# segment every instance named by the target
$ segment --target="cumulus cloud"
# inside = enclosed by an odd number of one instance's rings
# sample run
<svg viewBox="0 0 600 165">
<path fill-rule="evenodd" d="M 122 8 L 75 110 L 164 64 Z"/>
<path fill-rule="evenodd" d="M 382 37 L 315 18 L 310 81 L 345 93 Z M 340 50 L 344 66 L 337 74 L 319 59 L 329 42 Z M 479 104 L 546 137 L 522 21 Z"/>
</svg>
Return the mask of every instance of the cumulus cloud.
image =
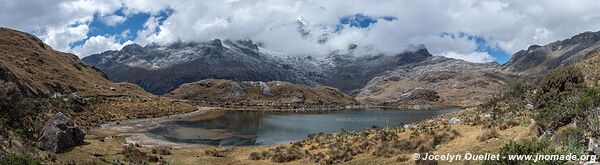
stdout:
<svg viewBox="0 0 600 165">
<path fill-rule="evenodd" d="M 122 44 L 118 43 L 115 36 L 93 36 L 86 40 L 85 43 L 79 46 L 74 47 L 71 51 L 74 52 L 81 54 L 94 54 L 109 50 L 119 50 L 125 46 L 133 43 L 134 42 L 128 40 Z"/>
<path fill-rule="evenodd" d="M 101 21 L 108 26 L 114 26 L 123 23 L 126 19 L 126 17 L 117 15 L 109 15 L 101 18 Z"/>
<path fill-rule="evenodd" d="M 480 63 L 494 62 L 497 60 L 486 52 L 472 52 L 467 54 L 463 54 L 455 52 L 450 51 L 448 52 L 442 52 L 440 55 L 442 56 L 459 59 L 463 59 L 466 61 L 478 63 Z"/>
<path fill-rule="evenodd" d="M 80 25 L 78 25 L 73 27 L 61 28 L 49 28 L 45 30 L 47 32 L 43 35 L 44 41 L 44 42 L 48 44 L 53 46 L 55 49 L 64 50 L 68 50 L 70 49 L 69 44 L 75 42 L 83 40 L 87 38 L 87 34 L 89 30 L 89 29 L 88 25 L 84 24 Z"/>
<path fill-rule="evenodd" d="M 131 41 L 142 45 L 154 42 L 159 43 L 167 43 L 179 40 L 186 41 L 207 41 L 215 38 L 226 39 L 250 39 L 263 43 L 266 48 L 292 55 L 324 55 L 334 50 L 345 49 L 351 44 L 359 45 L 355 54 L 394 54 L 407 49 L 412 45 L 423 44 L 434 54 L 476 62 L 487 62 L 496 60 L 480 48 L 482 43 L 467 37 L 450 37 L 440 34 L 466 34 L 480 37 L 485 40 L 485 46 L 513 53 L 532 44 L 545 44 L 572 36 L 585 31 L 600 31 L 600 14 L 596 14 L 600 8 L 600 4 L 593 0 L 554 1 L 548 0 L 521 1 L 517 0 L 467 0 L 445 1 L 441 0 L 395 1 L 376 0 L 372 1 L 316 0 L 263 0 L 251 1 L 229 0 L 211 0 L 201 1 L 187 0 L 175 1 L 159 0 L 147 1 L 143 0 L 131 1 L 63 1 L 59 3 L 40 0 L 26 0 L 20 1 L 0 0 L 4 5 L 0 7 L 4 14 L 0 15 L 1 25 L 36 33 L 56 49 L 75 52 L 81 56 L 104 49 L 113 49 L 118 42 L 109 36 L 101 40 L 98 36 L 81 35 L 95 14 L 104 18 L 106 25 L 117 25 L 126 19 L 132 13 L 144 12 L 152 15 L 146 22 L 142 30 L 126 32 L 138 36 Z M 340 24 L 340 18 L 361 14 L 373 18 L 394 17 L 394 20 L 381 20 L 366 27 L 359 27 Z M 305 36 L 298 32 L 298 17 L 303 18 L 307 23 L 305 29 L 310 31 L 309 35 Z M 173 10 L 172 14 L 165 19 L 159 19 L 158 13 L 164 10 Z M 84 46 L 74 46 L 69 44 L 83 39 L 87 39 Z M 113 15 L 119 8 L 123 11 L 125 17 Z M 109 42 L 101 46 L 91 46 L 93 42 Z M 90 46 L 84 47 L 89 42 Z"/>
</svg>

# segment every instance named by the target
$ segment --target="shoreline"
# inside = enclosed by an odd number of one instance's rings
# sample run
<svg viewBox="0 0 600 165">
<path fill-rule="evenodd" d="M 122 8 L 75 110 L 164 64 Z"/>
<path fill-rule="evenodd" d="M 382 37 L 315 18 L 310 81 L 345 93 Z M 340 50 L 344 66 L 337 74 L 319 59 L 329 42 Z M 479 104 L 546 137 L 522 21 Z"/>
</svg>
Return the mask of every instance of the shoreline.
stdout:
<svg viewBox="0 0 600 165">
<path fill-rule="evenodd" d="M 268 112 L 275 113 L 279 112 L 296 113 L 319 113 L 353 111 L 358 109 L 342 109 L 323 111 L 282 111 L 281 109 L 269 111 L 257 110 L 229 110 L 217 107 L 198 107 L 199 110 L 187 113 L 151 118 L 130 119 L 128 120 L 108 122 L 102 124 L 98 127 L 90 130 L 89 138 L 95 139 L 96 138 L 117 137 L 124 138 L 128 144 L 138 144 L 145 147 L 161 146 L 182 147 L 199 147 L 216 146 L 205 144 L 174 142 L 149 135 L 144 132 L 160 126 L 162 123 L 189 118 L 189 120 L 206 120 L 217 117 L 229 112 Z M 465 108 L 444 108 L 442 109 L 432 109 L 429 111 L 442 110 L 455 109 L 456 111 L 438 115 L 429 118 L 405 124 L 415 124 L 425 122 L 434 118 L 454 114 L 466 110 Z M 273 145 L 257 145 L 260 146 L 278 146 L 284 144 L 275 144 Z M 395 109 L 398 111 L 413 110 L 414 109 Z M 403 127 L 403 125 L 396 125 L 392 127 Z M 245 146 L 246 147 L 257 147 L 253 145 Z M 367 129 L 376 129 L 374 128 L 364 128 Z M 384 111 L 389 111 L 389 109 L 385 109 Z"/>
<path fill-rule="evenodd" d="M 103 122 L 90 128 L 90 131 L 94 131 L 114 127 L 122 127 L 129 126 L 134 127 L 142 125 L 146 125 L 146 127 L 150 127 L 150 125 L 157 125 L 164 122 L 191 117 L 198 116 L 212 112 L 268 112 L 275 113 L 279 112 L 284 113 L 328 113 L 361 110 L 372 110 L 395 111 L 432 111 L 448 109 L 457 109 L 457 112 L 468 109 L 470 107 L 458 107 L 454 106 L 448 107 L 439 107 L 427 109 L 418 109 L 404 108 L 385 106 L 368 106 L 358 105 L 360 106 L 330 108 L 324 109 L 320 108 L 308 109 L 280 109 L 274 108 L 254 107 L 248 106 L 244 108 L 208 107 L 202 107 L 198 106 L 196 111 L 182 113 L 155 117 L 146 117 L 130 119 L 109 121 Z"/>
</svg>

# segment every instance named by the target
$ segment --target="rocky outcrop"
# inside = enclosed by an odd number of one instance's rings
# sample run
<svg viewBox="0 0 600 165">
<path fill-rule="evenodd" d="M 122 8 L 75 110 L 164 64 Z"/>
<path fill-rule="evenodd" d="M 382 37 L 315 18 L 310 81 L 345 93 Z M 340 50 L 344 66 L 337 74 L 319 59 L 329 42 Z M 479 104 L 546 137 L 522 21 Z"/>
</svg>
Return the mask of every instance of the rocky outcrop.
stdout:
<svg viewBox="0 0 600 165">
<path fill-rule="evenodd" d="M 68 117 L 61 113 L 57 113 L 48 120 L 44 126 L 40 137 L 38 141 L 38 147 L 44 151 L 48 151 L 56 153 L 60 153 L 64 152 L 68 149 L 73 147 L 84 143 L 85 132 L 81 129 Z"/>
<path fill-rule="evenodd" d="M 504 65 L 503 70 L 521 75 L 530 76 L 540 76 L 549 72 L 551 70 L 563 66 L 571 65 L 591 55 L 600 51 L 600 32 L 585 32 L 567 39 L 554 42 L 544 46 L 534 45 L 530 46 L 527 50 L 522 50 L 514 54 L 509 62 Z"/>
<path fill-rule="evenodd" d="M 433 107 L 466 106 L 476 105 L 486 100 L 498 92 L 499 89 L 507 82 L 511 80 L 512 75 L 500 72 L 500 65 L 491 63 L 485 64 L 472 63 L 460 60 L 436 56 L 419 62 L 400 66 L 390 71 L 385 72 L 369 81 L 365 87 L 361 89 L 356 98 L 359 102 L 370 105 L 396 106 L 405 107 L 422 107 L 425 105 L 429 105 Z"/>
<path fill-rule="evenodd" d="M 278 81 L 264 82 L 259 82 L 247 81 L 237 82 L 229 80 L 209 79 L 197 82 L 185 84 L 165 96 L 167 96 L 175 99 L 197 101 L 201 102 L 234 105 L 232 104 L 243 105 L 258 105 L 281 106 L 316 105 L 351 105 L 356 102 L 349 96 L 334 88 L 324 86 L 314 87 L 310 87 L 300 84 L 295 84 L 287 82 Z"/>
<path fill-rule="evenodd" d="M 273 95 L 269 86 L 265 83 L 261 81 L 260 83 L 259 81 L 260 89 L 261 93 L 264 95 L 271 96 Z"/>
</svg>

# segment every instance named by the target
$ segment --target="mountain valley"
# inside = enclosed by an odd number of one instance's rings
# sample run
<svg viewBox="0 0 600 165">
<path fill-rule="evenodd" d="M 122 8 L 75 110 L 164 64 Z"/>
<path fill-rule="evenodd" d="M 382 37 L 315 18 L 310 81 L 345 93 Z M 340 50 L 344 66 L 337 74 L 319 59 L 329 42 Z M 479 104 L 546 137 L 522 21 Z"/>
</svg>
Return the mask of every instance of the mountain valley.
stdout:
<svg viewBox="0 0 600 165">
<path fill-rule="evenodd" d="M 89 56 L 80 60 L 74 55 L 56 51 L 32 35 L 3 27 L 0 31 L 0 77 L 1 81 L 0 123 L 0 158 L 16 153 L 33 157 L 46 163 L 65 164 L 71 161 L 102 164 L 121 162 L 141 162 L 164 163 L 169 160 L 185 164 L 196 162 L 259 164 L 278 163 L 304 164 L 309 163 L 416 163 L 408 160 L 411 153 L 478 152 L 494 152 L 511 149 L 506 146 L 524 143 L 542 143 L 545 137 L 558 138 L 577 121 L 584 123 L 573 135 L 583 134 L 577 140 L 588 140 L 594 136 L 595 116 L 598 100 L 596 88 L 599 84 L 599 32 L 585 32 L 568 39 L 541 46 L 532 46 L 515 54 L 507 64 L 475 63 L 430 54 L 427 49 L 421 48 L 392 55 L 364 55 L 331 53 L 323 56 L 304 56 L 290 57 L 268 50 L 249 40 L 214 40 L 206 42 L 178 42 L 166 45 L 149 44 L 145 46 L 129 45 L 118 51 L 109 51 Z M 174 144 L 163 139 L 131 139 L 135 136 L 121 134 L 123 130 L 135 131 L 139 125 L 126 125 L 138 121 L 152 125 L 163 122 L 188 124 L 192 120 L 211 120 L 233 110 L 305 112 L 314 109 L 322 113 L 331 110 L 353 109 L 359 107 L 378 107 L 422 110 L 461 107 L 460 111 L 441 115 L 423 121 L 383 128 L 374 127 L 360 131 L 345 131 L 311 134 L 305 140 L 271 146 L 258 146 L 230 147 Z M 68 129 L 76 125 L 85 131 L 85 144 L 71 147 L 63 153 L 43 151 L 36 144 L 44 132 L 49 132 L 44 122 L 63 115 L 72 119 Z M 340 118 L 338 120 L 383 120 L 384 118 Z M 159 142 L 167 146 L 138 144 L 142 141 Z M 560 142 L 551 141 L 554 146 L 565 146 Z M 556 100 L 572 99 L 559 105 Z M 186 118 L 192 112 L 200 115 Z M 571 109 L 585 110 L 582 114 Z"/>
</svg>

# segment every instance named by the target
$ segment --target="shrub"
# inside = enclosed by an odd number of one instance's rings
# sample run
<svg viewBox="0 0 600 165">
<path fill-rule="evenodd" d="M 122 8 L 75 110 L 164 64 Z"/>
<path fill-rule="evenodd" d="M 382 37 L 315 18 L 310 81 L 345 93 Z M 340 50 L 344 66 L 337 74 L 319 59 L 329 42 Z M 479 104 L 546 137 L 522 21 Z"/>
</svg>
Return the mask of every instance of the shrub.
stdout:
<svg viewBox="0 0 600 165">
<path fill-rule="evenodd" d="M 500 135 L 497 131 L 496 129 L 486 129 L 477 137 L 480 142 L 484 142 L 488 140 L 493 138 L 497 138 L 501 136 Z"/>
<path fill-rule="evenodd" d="M 122 149 L 121 154 L 123 154 L 128 161 L 138 164 L 143 163 L 149 161 L 151 157 L 147 156 L 147 154 L 141 151 L 135 147 L 128 146 L 124 146 L 123 151 Z"/>
<path fill-rule="evenodd" d="M 598 108 L 589 111 L 586 111 L 586 117 L 584 122 L 583 122 L 586 129 L 589 130 L 590 130 L 590 136 L 595 137 L 596 137 L 600 136 L 600 117 L 599 119 L 600 113 L 600 109 L 596 109 Z"/>
<path fill-rule="evenodd" d="M 164 155 L 170 155 L 172 154 L 170 148 L 165 146 L 157 146 L 152 148 L 152 152 L 153 154 Z"/>
<path fill-rule="evenodd" d="M 582 121 L 582 126 L 588 130 L 590 130 L 591 136 L 600 136 L 600 119 L 597 117 L 600 116 L 600 109 L 598 108 L 600 105 L 600 89 L 596 88 L 587 88 L 582 92 L 580 92 L 581 95 L 575 112 L 578 121 Z"/>
<path fill-rule="evenodd" d="M 227 154 L 232 150 L 230 149 L 207 149 L 209 150 L 205 150 L 205 154 L 210 156 L 217 157 L 223 157 L 227 156 Z"/>
<path fill-rule="evenodd" d="M 274 149 L 273 156 L 271 157 L 271 161 L 279 163 L 288 162 L 303 158 L 306 156 L 302 149 L 298 147 L 294 146 L 288 148 L 281 146 Z"/>
<path fill-rule="evenodd" d="M 399 150 L 406 151 L 410 151 L 416 148 L 418 144 L 416 144 L 416 140 L 398 140 L 393 143 L 393 147 Z"/>
<path fill-rule="evenodd" d="M 527 96 L 527 92 L 535 88 L 530 84 L 527 83 L 522 80 L 518 80 L 518 81 L 511 82 L 509 85 L 508 90 L 505 91 L 503 95 L 504 95 L 507 97 L 513 97 L 524 98 Z"/>
<path fill-rule="evenodd" d="M 351 147 L 345 146 L 341 146 L 339 147 L 335 147 L 331 148 L 327 154 L 330 162 L 327 163 L 339 163 L 349 161 L 353 159 L 353 154 L 354 156 L 352 149 L 349 148 Z"/>
<path fill-rule="evenodd" d="M 249 159 L 252 160 L 261 160 L 270 159 L 268 158 L 272 157 L 272 153 L 269 151 L 263 151 L 261 152 L 253 152 L 249 155 Z"/>
<path fill-rule="evenodd" d="M 373 153 L 374 156 L 382 156 L 388 158 L 392 157 L 395 152 L 396 152 L 394 148 L 391 144 L 387 143 L 382 143 L 376 147 Z"/>
<path fill-rule="evenodd" d="M 22 104 L 23 97 L 19 89 L 16 84 L 11 82 L 6 82 L 0 79 L 0 117 L 5 117 L 10 123 L 8 124 L 13 125 L 20 124 L 19 120 L 23 117 L 27 116 L 27 111 L 18 106 Z"/>
<path fill-rule="evenodd" d="M 452 129 L 451 132 L 455 137 L 461 137 L 462 135 L 458 130 L 454 129 Z"/>
<path fill-rule="evenodd" d="M 438 145 L 452 140 L 462 135 L 456 130 L 454 129 L 449 132 L 445 132 L 437 133 L 433 136 L 434 144 L 434 145 Z"/>
<path fill-rule="evenodd" d="M 433 151 L 435 146 L 434 145 L 434 140 L 432 139 L 422 139 L 419 144 L 417 148 L 416 147 L 416 152 L 421 154 L 428 153 Z"/>
<path fill-rule="evenodd" d="M 11 82 L 6 82 L 2 80 L 0 80 L 0 110 L 4 112 L 14 108 L 15 103 L 20 102 L 23 98 L 20 90 L 15 83 Z"/>
<path fill-rule="evenodd" d="M 575 120 L 581 121 L 585 120 L 585 113 L 590 110 L 600 105 L 600 90 L 592 88 L 585 87 L 584 82 L 584 76 L 574 67 L 562 67 L 554 70 L 550 73 L 541 81 L 534 99 L 537 102 L 539 110 L 535 117 L 538 121 L 544 124 L 547 129 L 553 130 L 570 123 Z"/>
<path fill-rule="evenodd" d="M 536 137 L 536 138 L 541 136 L 544 132 L 544 127 L 538 122 L 534 120 L 528 125 L 527 129 L 528 131 L 528 136 Z"/>
<path fill-rule="evenodd" d="M 506 159 L 494 160 L 486 161 L 482 164 L 489 165 L 497 165 L 520 164 L 528 165 L 533 164 L 545 164 L 549 165 L 560 164 L 565 164 L 567 161 L 536 161 L 538 162 L 518 160 L 520 161 L 513 160 L 509 160 L 509 155 L 534 155 L 538 154 L 543 155 L 559 155 L 561 154 L 559 150 L 550 147 L 549 142 L 544 140 L 539 140 L 536 139 L 532 140 L 526 140 L 520 143 L 512 142 L 505 145 L 500 149 L 499 154 L 501 158 L 506 156 Z"/>
<path fill-rule="evenodd" d="M 561 128 L 556 132 L 551 141 L 554 145 L 559 145 L 566 149 L 571 153 L 581 154 L 584 150 L 585 140 L 584 130 L 580 128 L 572 126 L 568 126 Z"/>
<path fill-rule="evenodd" d="M 415 164 L 418 165 L 436 165 L 438 164 L 437 160 L 431 159 L 424 160 L 422 159 L 417 159 L 416 161 L 415 159 Z M 423 153 L 421 153 L 421 157 L 425 157 L 425 154 Z M 430 152 L 429 154 L 431 154 Z"/>
<path fill-rule="evenodd" d="M 533 85 L 522 80 L 516 80 L 507 85 L 507 86 L 500 95 L 493 97 L 481 105 L 482 109 L 490 110 L 494 112 L 500 113 L 500 109 L 497 108 L 500 103 L 506 103 L 510 106 L 509 109 L 513 110 L 517 110 L 518 106 L 524 105 L 528 95 L 528 92 L 534 89 Z"/>
<path fill-rule="evenodd" d="M 584 77 L 580 71 L 576 67 L 571 66 L 567 67 L 558 68 L 550 72 L 547 76 L 543 78 L 538 87 L 535 97 L 535 99 L 538 104 L 538 106 L 543 107 L 553 104 L 558 101 L 559 102 L 561 101 L 561 97 L 567 93 L 571 92 L 583 87 Z"/>
<path fill-rule="evenodd" d="M 311 154 L 310 161 L 314 163 L 318 163 L 320 162 L 326 157 L 324 153 L 323 152 L 319 152 L 319 153 L 312 155 Z"/>
<path fill-rule="evenodd" d="M 3 165 L 41 165 L 41 162 L 32 158 L 28 156 L 18 155 L 14 154 L 10 154 L 4 157 L 5 158 L 0 159 L 0 164 Z"/>
<path fill-rule="evenodd" d="M 397 159 L 398 162 L 405 162 L 411 159 L 412 158 L 407 157 L 409 156 L 403 155 L 401 157 L 400 155 Z"/>
<path fill-rule="evenodd" d="M 506 130 L 506 129 L 514 127 L 519 125 L 521 124 L 514 120 L 506 120 L 500 125 L 499 129 L 502 130 Z"/>
</svg>

